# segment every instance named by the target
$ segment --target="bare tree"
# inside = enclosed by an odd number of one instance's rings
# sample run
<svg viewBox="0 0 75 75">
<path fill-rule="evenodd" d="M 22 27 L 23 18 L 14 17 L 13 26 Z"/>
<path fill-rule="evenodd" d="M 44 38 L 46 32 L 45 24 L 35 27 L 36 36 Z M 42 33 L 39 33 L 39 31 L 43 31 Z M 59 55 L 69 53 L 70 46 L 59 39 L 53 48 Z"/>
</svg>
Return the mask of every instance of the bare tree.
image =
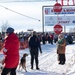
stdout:
<svg viewBox="0 0 75 75">
<path fill-rule="evenodd" d="M 4 22 L 6 23 L 2 23 L 1 29 L 2 33 L 5 33 L 8 27 L 9 26 L 10 26 L 8 23 L 8 21 Z"/>
</svg>

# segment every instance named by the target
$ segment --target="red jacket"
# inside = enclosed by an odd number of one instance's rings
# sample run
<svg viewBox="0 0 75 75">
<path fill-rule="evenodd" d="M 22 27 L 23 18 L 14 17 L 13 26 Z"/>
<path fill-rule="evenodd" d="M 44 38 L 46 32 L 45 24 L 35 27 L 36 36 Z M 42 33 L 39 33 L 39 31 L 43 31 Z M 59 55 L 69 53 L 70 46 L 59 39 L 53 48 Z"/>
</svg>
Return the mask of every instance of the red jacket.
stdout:
<svg viewBox="0 0 75 75">
<path fill-rule="evenodd" d="M 54 37 L 52 33 L 50 36 L 50 37 L 52 41 Z"/>
<path fill-rule="evenodd" d="M 5 39 L 4 48 L 8 51 L 4 51 L 5 57 L 5 62 L 4 60 L 5 66 L 5 68 L 13 68 L 17 67 L 17 66 L 19 62 L 19 40 L 16 34 L 12 33 L 13 34 L 9 34 L 9 36 Z"/>
</svg>

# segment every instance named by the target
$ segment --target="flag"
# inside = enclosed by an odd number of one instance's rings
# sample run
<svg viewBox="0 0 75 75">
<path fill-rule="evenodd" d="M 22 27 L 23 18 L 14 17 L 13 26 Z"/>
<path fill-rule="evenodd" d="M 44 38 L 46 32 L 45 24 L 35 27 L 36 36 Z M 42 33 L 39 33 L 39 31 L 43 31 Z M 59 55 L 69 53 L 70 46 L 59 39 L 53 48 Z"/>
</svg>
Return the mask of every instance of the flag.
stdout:
<svg viewBox="0 0 75 75">
<path fill-rule="evenodd" d="M 74 0 L 71 1 L 73 1 L 73 5 L 75 5 Z"/>
<path fill-rule="evenodd" d="M 63 0 L 61 0 L 61 4 L 63 5 Z"/>
<path fill-rule="evenodd" d="M 69 0 L 67 0 L 67 5 L 69 5 Z"/>
</svg>

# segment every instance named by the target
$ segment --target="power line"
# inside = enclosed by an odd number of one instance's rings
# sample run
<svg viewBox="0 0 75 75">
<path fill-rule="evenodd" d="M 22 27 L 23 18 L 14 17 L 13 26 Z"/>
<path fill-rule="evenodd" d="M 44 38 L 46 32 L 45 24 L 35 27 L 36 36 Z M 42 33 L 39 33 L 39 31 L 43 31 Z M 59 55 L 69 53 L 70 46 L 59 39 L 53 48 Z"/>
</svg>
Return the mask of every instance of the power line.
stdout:
<svg viewBox="0 0 75 75">
<path fill-rule="evenodd" d="M 36 20 L 41 21 L 39 19 L 28 16 L 18 12 L 8 8 L 4 6 L 0 5 L 1 7 L 5 8 L 5 9 L 13 12 L 25 17 Z"/>
</svg>

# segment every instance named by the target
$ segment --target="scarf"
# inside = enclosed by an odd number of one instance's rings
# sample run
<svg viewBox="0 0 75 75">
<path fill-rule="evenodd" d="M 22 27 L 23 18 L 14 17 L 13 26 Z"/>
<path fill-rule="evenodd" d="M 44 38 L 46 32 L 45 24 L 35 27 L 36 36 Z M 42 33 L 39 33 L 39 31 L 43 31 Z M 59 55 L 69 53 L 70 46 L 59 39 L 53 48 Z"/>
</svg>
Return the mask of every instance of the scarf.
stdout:
<svg viewBox="0 0 75 75">
<path fill-rule="evenodd" d="M 63 44 L 64 40 L 64 38 L 63 38 L 59 40 L 58 39 L 58 44 Z"/>
</svg>

